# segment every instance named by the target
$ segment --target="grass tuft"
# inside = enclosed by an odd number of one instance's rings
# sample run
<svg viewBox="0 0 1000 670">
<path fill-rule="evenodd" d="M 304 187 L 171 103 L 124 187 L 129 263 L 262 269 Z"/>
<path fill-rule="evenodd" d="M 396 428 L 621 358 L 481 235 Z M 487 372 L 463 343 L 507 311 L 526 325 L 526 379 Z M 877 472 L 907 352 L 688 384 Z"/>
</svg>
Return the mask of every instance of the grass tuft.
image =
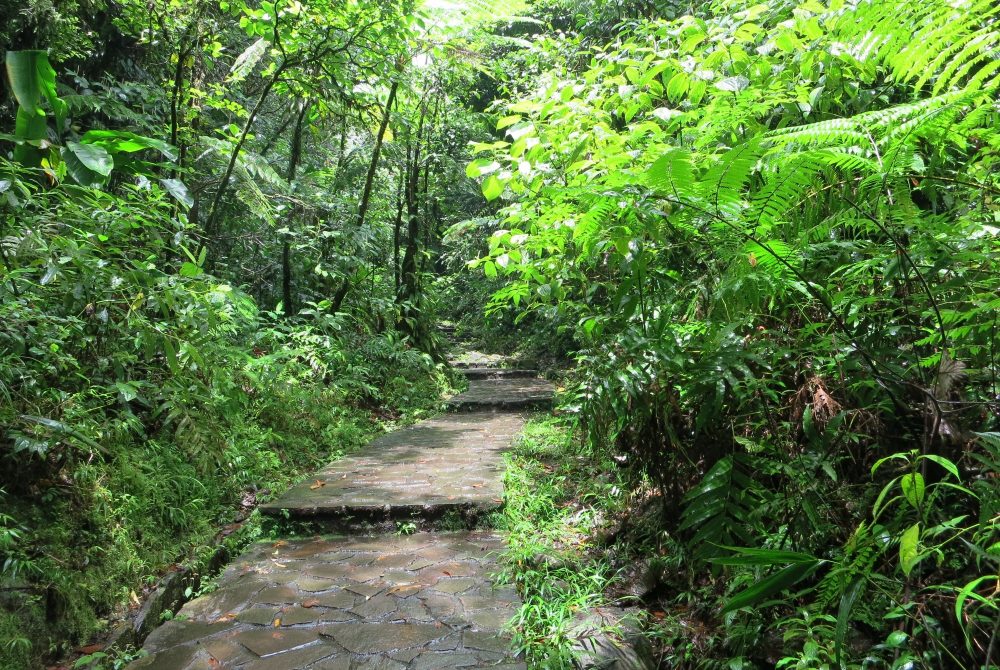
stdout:
<svg viewBox="0 0 1000 670">
<path fill-rule="evenodd" d="M 591 539 L 594 533 L 621 503 L 620 489 L 608 474 L 611 470 L 575 443 L 571 426 L 559 417 L 536 417 L 527 422 L 521 437 L 506 458 L 504 511 L 495 524 L 507 534 L 507 548 L 501 559 L 502 570 L 499 579 L 517 588 L 524 604 L 510 623 L 518 650 L 523 653 L 531 667 L 559 670 L 573 668 L 574 625 L 587 611 L 605 603 L 604 592 L 615 576 L 611 565 Z"/>
</svg>

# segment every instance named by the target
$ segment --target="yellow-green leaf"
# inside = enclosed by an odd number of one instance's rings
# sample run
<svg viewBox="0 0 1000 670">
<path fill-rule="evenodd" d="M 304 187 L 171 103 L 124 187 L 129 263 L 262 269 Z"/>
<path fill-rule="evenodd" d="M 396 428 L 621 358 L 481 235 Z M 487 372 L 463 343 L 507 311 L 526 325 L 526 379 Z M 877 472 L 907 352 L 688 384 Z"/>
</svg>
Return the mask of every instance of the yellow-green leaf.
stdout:
<svg viewBox="0 0 1000 670">
<path fill-rule="evenodd" d="M 912 473 L 903 476 L 901 479 L 901 485 L 904 497 L 915 509 L 919 509 L 923 503 L 925 491 L 925 484 L 923 476 L 919 473 Z"/>
<path fill-rule="evenodd" d="M 901 536 L 899 554 L 901 567 L 905 575 L 908 576 L 913 568 L 919 560 L 919 548 L 920 524 L 917 523 L 908 528 Z"/>
</svg>

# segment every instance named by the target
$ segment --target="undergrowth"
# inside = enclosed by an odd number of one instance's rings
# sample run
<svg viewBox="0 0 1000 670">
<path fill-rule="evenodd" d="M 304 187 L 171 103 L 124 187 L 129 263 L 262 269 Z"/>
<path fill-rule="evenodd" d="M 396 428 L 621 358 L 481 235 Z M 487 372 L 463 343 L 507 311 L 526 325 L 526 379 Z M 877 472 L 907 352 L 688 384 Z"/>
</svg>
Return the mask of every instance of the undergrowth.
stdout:
<svg viewBox="0 0 1000 670">
<path fill-rule="evenodd" d="M 107 451 L 70 467 L 53 462 L 33 467 L 46 469 L 46 476 L 19 482 L 4 477 L 6 492 L 0 491 L 0 554 L 3 571 L 0 594 L 0 668 L 33 669 L 99 636 L 116 620 L 138 605 L 143 595 L 170 566 L 212 549 L 218 532 L 237 521 L 246 519 L 236 535 L 220 540 L 244 545 L 261 533 L 259 515 L 251 512 L 256 504 L 272 498 L 305 473 L 366 443 L 376 434 L 419 419 L 438 409 L 442 392 L 449 388 L 448 377 L 434 365 L 414 365 L 412 361 L 391 370 L 408 382 L 388 384 L 377 378 L 378 370 L 369 370 L 373 389 L 379 389 L 376 405 L 370 394 L 345 392 L 343 385 L 328 386 L 307 367 L 293 360 L 285 361 L 266 384 L 243 377 L 234 408 L 223 423 L 212 427 L 221 443 L 210 460 L 193 459 L 184 448 L 183 432 L 165 431 L 147 435 L 124 431 L 101 446 Z M 21 469 L 32 465 L 31 461 L 21 460 Z"/>
<path fill-rule="evenodd" d="M 573 667 L 574 630 L 588 610 L 605 603 L 604 591 L 615 576 L 611 561 L 594 545 L 593 534 L 623 504 L 622 496 L 607 465 L 582 452 L 568 423 L 561 418 L 535 417 L 527 423 L 521 436 L 506 457 L 505 490 L 505 508 L 498 525 L 507 535 L 507 548 L 501 559 L 501 581 L 515 585 L 522 599 L 521 609 L 511 622 L 517 647 L 533 668 L 558 669 Z"/>
</svg>

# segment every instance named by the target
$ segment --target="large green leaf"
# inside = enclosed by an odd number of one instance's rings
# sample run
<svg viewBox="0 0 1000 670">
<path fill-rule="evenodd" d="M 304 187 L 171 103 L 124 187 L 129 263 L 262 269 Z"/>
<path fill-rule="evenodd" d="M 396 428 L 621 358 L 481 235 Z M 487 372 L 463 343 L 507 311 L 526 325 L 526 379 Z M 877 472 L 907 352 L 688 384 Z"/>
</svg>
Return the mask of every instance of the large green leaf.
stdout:
<svg viewBox="0 0 1000 670">
<path fill-rule="evenodd" d="M 904 497 L 914 508 L 919 510 L 924 500 L 925 488 L 925 484 L 923 476 L 917 472 L 913 472 L 903 476 L 900 481 Z"/>
<path fill-rule="evenodd" d="M 837 662 L 842 670 L 846 670 L 846 664 L 843 653 L 850 620 L 850 614 L 859 595 L 864 591 L 865 579 L 858 576 L 847 588 L 842 595 L 838 611 L 837 621 L 835 629 L 835 646 Z"/>
<path fill-rule="evenodd" d="M 15 120 L 15 135 L 21 142 L 14 148 L 14 161 L 29 167 L 35 167 L 40 166 L 43 155 L 39 148 L 39 142 L 46 138 L 46 124 L 44 116 L 30 114 L 24 107 L 19 107 Z"/>
<path fill-rule="evenodd" d="M 104 183 L 106 179 L 106 175 L 90 168 L 70 146 L 60 148 L 59 154 L 66 166 L 67 172 L 72 179 L 79 184 L 85 186 L 98 186 Z M 89 155 L 88 160 L 93 163 L 100 166 L 100 161 L 96 155 Z M 68 143 L 74 145 L 81 146 L 76 143 Z M 95 149 L 100 149 L 100 147 L 92 147 Z"/>
<path fill-rule="evenodd" d="M 722 565 L 736 566 L 743 565 L 772 565 L 798 563 L 816 563 L 819 559 L 811 555 L 798 552 L 745 547 L 736 547 L 722 546 L 721 548 L 733 551 L 737 555 L 709 559 L 711 562 Z"/>
<path fill-rule="evenodd" d="M 73 142 L 67 142 L 66 147 L 82 164 L 90 170 L 100 175 L 105 177 L 109 176 L 113 168 L 114 164 L 113 158 L 107 150 L 98 145 Z"/>
<path fill-rule="evenodd" d="M 169 160 L 177 160 L 177 150 L 167 142 L 125 131 L 107 130 L 90 130 L 83 135 L 81 142 L 85 144 L 99 145 L 110 153 L 131 153 L 148 149 L 156 150 Z"/>
<path fill-rule="evenodd" d="M 192 207 L 194 203 L 192 198 L 186 186 L 182 181 L 175 179 L 161 179 L 160 184 L 177 200 L 188 208 Z"/>
<path fill-rule="evenodd" d="M 484 181 L 482 185 L 482 193 L 487 200 L 492 201 L 501 195 L 504 189 L 504 184 L 498 179 L 496 175 L 490 174 Z"/>
<path fill-rule="evenodd" d="M 6 70 L 11 89 L 16 100 L 21 109 L 29 116 L 44 116 L 45 112 L 41 105 L 42 92 L 39 80 L 37 62 L 40 56 L 45 56 L 45 51 L 8 51 L 6 55 Z"/>
<path fill-rule="evenodd" d="M 902 535 L 900 539 L 899 553 L 900 565 L 905 575 L 908 576 L 916 564 L 920 559 L 919 545 L 920 531 L 920 524 L 918 523 L 909 527 Z"/>
<path fill-rule="evenodd" d="M 45 117 L 45 111 L 42 106 L 43 96 L 49 103 L 55 116 L 57 132 L 62 132 L 67 108 L 66 104 L 56 93 L 56 74 L 50 63 L 46 52 L 39 50 L 24 50 L 22 51 L 8 51 L 6 55 L 6 69 L 11 88 L 20 108 L 29 116 Z"/>
<path fill-rule="evenodd" d="M 721 612 L 725 613 L 753 605 L 792 586 L 808 576 L 821 564 L 818 560 L 811 563 L 793 563 L 767 578 L 760 581 L 734 596 L 727 602 Z"/>
</svg>

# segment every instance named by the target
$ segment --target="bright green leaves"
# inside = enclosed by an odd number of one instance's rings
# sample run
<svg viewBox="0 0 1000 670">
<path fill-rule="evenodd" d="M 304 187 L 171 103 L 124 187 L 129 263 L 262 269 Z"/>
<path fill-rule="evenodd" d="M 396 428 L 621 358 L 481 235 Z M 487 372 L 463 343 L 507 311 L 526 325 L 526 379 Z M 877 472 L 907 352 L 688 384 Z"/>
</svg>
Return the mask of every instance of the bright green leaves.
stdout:
<svg viewBox="0 0 1000 670">
<path fill-rule="evenodd" d="M 167 142 L 121 130 L 88 130 L 81 138 L 82 143 L 103 147 L 109 154 L 128 153 L 133 153 L 149 149 L 155 150 L 168 160 L 173 161 L 177 159 L 177 150 Z"/>
<path fill-rule="evenodd" d="M 923 505 L 925 492 L 925 486 L 924 477 L 918 472 L 914 472 L 905 475 L 900 479 L 900 483 L 904 499 L 915 509 L 919 511 Z"/>
<path fill-rule="evenodd" d="M 489 201 L 495 200 L 497 198 L 504 192 L 504 185 L 496 175 L 491 174 L 482 182 L 482 192 L 485 198 Z"/>
<path fill-rule="evenodd" d="M 784 565 L 781 569 L 732 597 L 723 608 L 723 613 L 729 612 L 757 604 L 796 584 L 812 574 L 825 562 L 808 554 L 790 551 L 740 547 L 723 546 L 722 548 L 736 553 L 730 556 L 711 558 L 711 562 L 718 565 L 731 566 L 765 566 Z"/>
<path fill-rule="evenodd" d="M 56 118 L 57 130 L 61 131 L 67 108 L 66 103 L 59 98 L 56 92 L 55 72 L 48 60 L 47 53 L 43 51 L 28 50 L 30 51 L 8 51 L 6 57 L 6 70 L 13 94 L 19 105 L 19 110 L 31 116 L 45 116 L 46 113 L 41 103 L 44 98 L 49 104 Z"/>
<path fill-rule="evenodd" d="M 176 150 L 166 142 L 121 130 L 90 130 L 77 139 L 59 144 L 66 129 L 67 104 L 56 93 L 55 73 L 44 51 L 18 51 L 7 53 L 6 70 L 18 107 L 13 139 L 15 144 L 14 159 L 27 167 L 45 167 L 53 178 L 61 178 L 67 174 L 75 183 L 89 187 L 96 187 L 106 183 L 116 165 L 115 155 L 127 155 L 150 149 L 158 152 L 165 158 L 172 161 L 177 157 Z M 139 174 L 148 173 L 148 167 L 125 157 L 121 162 L 129 165 L 132 172 Z M 49 125 L 44 103 L 48 103 L 55 121 L 53 132 L 56 142 L 49 141 Z M 173 193 L 178 188 L 167 188 Z"/>
<path fill-rule="evenodd" d="M 6 70 L 11 89 L 18 104 L 15 126 L 15 135 L 19 141 L 14 153 L 15 160 L 25 165 L 40 166 L 43 156 L 40 144 L 46 137 L 48 126 L 43 101 L 47 101 L 55 117 L 55 130 L 57 135 L 63 131 L 67 107 L 65 102 L 56 94 L 55 72 L 49 63 L 46 51 L 9 51 L 6 55 Z"/>
<path fill-rule="evenodd" d="M 229 79 L 230 83 L 238 82 L 244 79 L 252 71 L 267 52 L 269 44 L 262 36 L 254 42 L 239 55 L 230 68 L 230 75 Z"/>
<path fill-rule="evenodd" d="M 913 568 L 921 558 L 920 553 L 920 523 L 915 523 L 904 531 L 900 537 L 899 546 L 899 559 L 901 568 L 906 576 L 909 576 Z"/>
<path fill-rule="evenodd" d="M 495 160 L 487 159 L 476 159 L 467 165 L 466 170 L 466 176 L 470 178 L 476 178 L 482 176 L 488 175 L 502 168 L 500 163 Z"/>
<path fill-rule="evenodd" d="M 793 586 L 813 573 L 819 565 L 813 558 L 812 562 L 804 563 L 794 563 L 759 581 L 753 586 L 735 595 L 727 602 L 722 611 L 726 613 L 757 604 Z"/>
<path fill-rule="evenodd" d="M 86 144 L 70 141 L 60 150 L 60 154 L 66 166 L 68 174 L 78 183 L 85 186 L 98 186 L 110 175 L 114 165 L 113 159 L 106 149 L 98 145 Z"/>
</svg>

